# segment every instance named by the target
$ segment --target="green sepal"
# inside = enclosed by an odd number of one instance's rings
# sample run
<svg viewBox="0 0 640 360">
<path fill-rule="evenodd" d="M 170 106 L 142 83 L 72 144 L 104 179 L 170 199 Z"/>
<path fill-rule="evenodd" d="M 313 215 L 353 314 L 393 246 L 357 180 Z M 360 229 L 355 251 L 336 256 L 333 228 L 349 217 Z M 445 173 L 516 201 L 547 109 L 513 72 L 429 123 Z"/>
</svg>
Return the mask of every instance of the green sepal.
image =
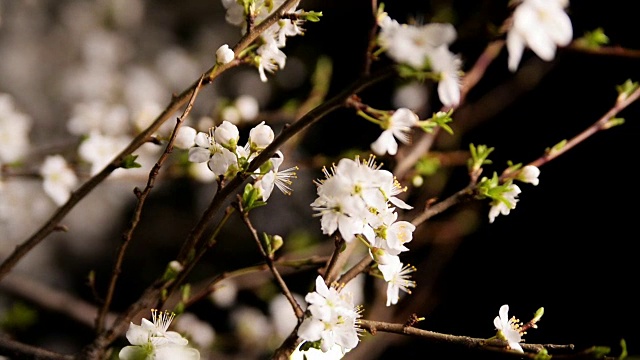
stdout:
<svg viewBox="0 0 640 360">
<path fill-rule="evenodd" d="M 266 202 L 260 200 L 261 197 L 258 189 L 254 188 L 253 184 L 247 184 L 244 189 L 242 197 L 242 206 L 244 213 L 248 213 L 255 208 L 260 207 L 266 205 Z"/>
</svg>

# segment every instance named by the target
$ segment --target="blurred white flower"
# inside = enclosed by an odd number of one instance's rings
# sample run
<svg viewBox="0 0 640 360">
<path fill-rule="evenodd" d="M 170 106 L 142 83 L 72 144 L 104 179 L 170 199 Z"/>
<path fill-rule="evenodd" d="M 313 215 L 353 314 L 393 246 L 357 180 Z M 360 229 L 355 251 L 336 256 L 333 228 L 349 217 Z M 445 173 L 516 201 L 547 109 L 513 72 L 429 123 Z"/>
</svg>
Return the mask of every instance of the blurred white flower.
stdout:
<svg viewBox="0 0 640 360">
<path fill-rule="evenodd" d="M 208 348 L 212 346 L 216 336 L 215 331 L 211 325 L 197 317 L 194 313 L 183 313 L 175 320 L 175 329 L 187 337 L 200 348 Z"/>
<path fill-rule="evenodd" d="M 60 155 L 55 155 L 51 156 L 47 156 L 40 168 L 40 175 L 44 178 L 43 187 L 45 191 L 53 200 L 58 206 L 64 204 L 69 198 L 71 192 L 77 184 L 78 180 L 75 173 L 68 165 L 65 159 Z"/>
<path fill-rule="evenodd" d="M 557 46 L 566 46 L 571 42 L 573 35 L 572 23 L 564 9 L 569 2 L 565 0 L 524 0 L 515 10 L 513 14 L 513 24 L 507 35 L 506 43 L 509 55 L 508 66 L 511 71 L 515 71 L 519 64 L 525 47 L 529 47 L 543 60 L 550 61 L 554 58 Z"/>
<path fill-rule="evenodd" d="M 288 337 L 297 324 L 297 318 L 289 301 L 283 294 L 279 293 L 269 302 L 269 311 L 276 333 L 281 341 Z M 302 308 L 304 311 L 306 308 L 306 303 L 301 295 L 293 293 L 294 298 Z"/>
<path fill-rule="evenodd" d="M 236 283 L 232 280 L 227 279 L 220 282 L 215 286 L 215 290 L 211 293 L 210 298 L 217 306 L 224 308 L 228 308 L 235 304 L 237 296 L 238 289 Z"/>
<path fill-rule="evenodd" d="M 30 146 L 29 133 L 31 126 L 31 119 L 26 115 L 17 110 L 14 104 L 13 97 L 8 94 L 0 94 L 0 145 L 0 163 L 10 163 L 21 159 L 27 152 Z"/>
</svg>

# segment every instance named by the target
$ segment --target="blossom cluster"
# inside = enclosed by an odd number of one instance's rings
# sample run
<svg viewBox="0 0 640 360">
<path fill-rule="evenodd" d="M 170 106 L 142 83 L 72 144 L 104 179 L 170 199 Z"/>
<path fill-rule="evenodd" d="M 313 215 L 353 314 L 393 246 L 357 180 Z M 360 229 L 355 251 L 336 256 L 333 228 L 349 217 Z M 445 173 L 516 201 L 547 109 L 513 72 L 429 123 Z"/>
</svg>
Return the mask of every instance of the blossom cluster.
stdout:
<svg viewBox="0 0 640 360">
<path fill-rule="evenodd" d="M 431 70 L 438 80 L 438 94 L 441 102 L 447 106 L 456 106 L 460 100 L 460 75 L 461 59 L 449 50 L 449 45 L 457 38 L 456 30 L 451 24 L 437 23 L 422 25 L 401 24 L 383 12 L 379 14 L 377 21 L 381 29 L 378 38 L 379 44 L 389 57 L 398 63 L 407 65 L 416 70 Z"/>
<path fill-rule="evenodd" d="M 324 352 L 331 351 L 337 345 L 344 353 L 356 347 L 359 341 L 357 322 L 361 312 L 354 305 L 350 293 L 338 290 L 334 287 L 327 287 L 323 278 L 319 276 L 315 280 L 316 290 L 307 294 L 305 300 L 308 304 L 307 311 L 309 315 L 304 320 L 298 330 L 298 336 L 304 340 L 312 342 L 320 341 L 320 349 Z"/>
<path fill-rule="evenodd" d="M 387 305 L 398 303 L 398 289 L 406 290 L 416 284 L 406 280 L 406 274 L 411 273 L 411 268 L 404 268 L 397 255 L 409 250 L 405 245 L 412 240 L 415 226 L 408 221 L 398 221 L 397 207 L 403 209 L 413 208 L 396 196 L 407 189 L 402 188 L 391 172 L 381 169 L 375 162 L 373 155 L 367 161 L 361 161 L 358 157 L 354 160 L 343 158 L 329 171 L 325 168 L 325 179 L 317 181 L 317 198 L 311 205 L 321 218 L 321 229 L 324 234 L 331 235 L 337 230 L 346 242 L 350 242 L 357 238 L 363 241 L 369 247 L 371 256 L 378 264 L 389 287 Z"/>
<path fill-rule="evenodd" d="M 263 82 L 267 81 L 265 71 L 272 73 L 279 69 L 284 68 L 286 61 L 286 55 L 281 49 L 286 46 L 286 38 L 292 36 L 301 35 L 305 32 L 301 27 L 305 21 L 301 19 L 280 19 L 260 35 L 260 39 L 261 43 L 255 51 L 257 55 L 254 59 L 259 71 L 260 77 Z M 274 1 L 261 0 L 251 1 L 248 10 L 245 6 L 246 1 L 232 0 L 223 0 L 222 2 L 227 11 L 226 16 L 226 21 L 231 24 L 241 27 L 242 31 L 246 31 L 246 20 L 249 15 L 253 20 L 254 24 L 258 24 L 264 20 L 283 4 L 285 0 L 272 0 Z M 289 12 L 289 14 L 300 14 L 302 10 L 294 11 L 299 3 L 296 3 Z M 249 14 L 245 13 L 247 9 Z"/>
<path fill-rule="evenodd" d="M 239 146 L 240 134 L 237 126 L 227 121 L 223 121 L 220 125 L 210 129 L 209 133 L 197 132 L 192 128 L 186 126 L 182 127 L 176 138 L 180 147 L 189 149 L 189 161 L 196 163 L 207 163 L 208 167 L 216 177 L 233 178 L 239 173 L 247 169 L 249 163 L 265 149 L 274 139 L 274 133 L 271 127 L 262 122 L 250 129 L 248 142 L 243 146 Z M 264 201 L 268 199 L 274 187 L 278 187 L 283 193 L 287 194 L 291 192 L 291 178 L 295 178 L 295 168 L 280 170 L 280 166 L 284 160 L 283 152 L 279 151 L 252 175 L 255 180 L 254 187 L 258 189 L 260 195 Z"/>
</svg>

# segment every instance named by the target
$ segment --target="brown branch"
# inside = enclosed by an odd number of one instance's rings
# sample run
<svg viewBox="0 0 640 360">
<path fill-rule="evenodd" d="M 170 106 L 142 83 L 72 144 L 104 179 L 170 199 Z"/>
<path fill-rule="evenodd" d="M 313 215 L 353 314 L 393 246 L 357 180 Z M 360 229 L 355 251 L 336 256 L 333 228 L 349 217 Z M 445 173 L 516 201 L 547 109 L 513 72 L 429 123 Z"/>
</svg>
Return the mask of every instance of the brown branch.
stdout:
<svg viewBox="0 0 640 360">
<path fill-rule="evenodd" d="M 95 321 L 95 327 L 97 332 L 104 331 L 104 319 L 109 309 L 115 290 L 116 285 L 127 248 L 131 241 L 133 233 L 139 223 L 144 205 L 148 196 L 153 188 L 160 169 L 173 151 L 173 145 L 179 130 L 185 119 L 190 113 L 196 98 L 201 88 L 204 77 L 204 74 L 199 80 L 182 115 L 177 120 L 172 134 L 166 146 L 165 150 L 151 170 L 145 187 L 141 192 L 137 187 L 134 191 L 138 199 L 137 204 L 129 224 L 129 228 L 122 234 L 122 241 L 118 250 L 104 302 Z"/>
<path fill-rule="evenodd" d="M 88 327 L 93 327 L 98 309 L 93 305 L 62 291 L 55 289 L 26 276 L 13 273 L 7 276 L 0 284 L 0 289 L 7 293 L 38 305 L 46 309 L 63 314 L 76 321 Z M 116 314 L 110 313 L 105 316 L 106 324 L 111 324 L 115 318 Z"/>
<path fill-rule="evenodd" d="M 579 39 L 577 39 L 564 49 L 576 52 L 586 53 L 592 55 L 598 55 L 613 56 L 629 58 L 640 58 L 640 50 L 634 49 L 630 49 L 619 46 L 611 46 L 589 47 L 585 46 L 580 43 Z"/>
<path fill-rule="evenodd" d="M 358 275 L 366 270 L 373 261 L 370 255 L 366 255 L 355 265 L 341 276 L 337 281 L 340 284 L 346 284 Z"/>
<path fill-rule="evenodd" d="M 64 204 L 50 217 L 48 221 L 29 238 L 21 244 L 17 246 L 13 252 L 0 264 L 0 282 L 27 253 L 36 246 L 55 230 L 64 217 L 87 195 L 113 172 L 121 166 L 125 158 L 130 155 L 147 141 L 160 127 L 167 119 L 188 101 L 196 87 L 206 85 L 218 76 L 224 71 L 234 66 L 236 66 L 241 62 L 233 61 L 232 62 L 221 66 L 214 66 L 205 73 L 206 82 L 197 81 L 188 88 L 178 95 L 173 97 L 170 103 L 165 109 L 154 121 L 149 127 L 135 137 L 129 145 L 123 150 L 102 170 L 86 182 L 71 194 L 69 200 Z"/>
<path fill-rule="evenodd" d="M 531 162 L 530 165 L 541 166 L 563 154 L 599 131 L 608 129 L 608 121 L 613 118 L 621 111 L 640 98 L 640 87 L 623 99 L 618 99 L 612 108 L 593 124 L 582 132 L 566 142 L 566 144 L 560 148 L 548 152 L 539 158 Z"/>
<path fill-rule="evenodd" d="M 241 204 L 241 200 L 240 198 L 238 203 L 239 211 L 242 215 L 242 219 L 249 230 L 261 253 L 269 269 L 272 273 L 281 291 L 290 303 L 299 322 L 304 316 L 304 312 L 301 307 L 293 296 L 286 283 L 275 266 L 273 258 L 273 254 L 267 252 L 264 247 L 257 231 L 249 218 L 249 213 L 244 211 Z"/>
<path fill-rule="evenodd" d="M 490 340 L 486 339 L 452 335 L 434 332 L 417 328 L 403 324 L 390 323 L 361 319 L 359 322 L 361 328 L 366 330 L 374 336 L 379 331 L 418 337 L 431 343 L 455 345 L 470 349 L 495 350 L 505 354 L 513 354 L 514 357 L 521 357 L 534 358 L 536 353 L 543 349 L 561 351 L 570 351 L 575 349 L 575 345 L 535 344 L 531 344 L 521 343 L 522 348 L 530 354 L 524 354 L 506 349 L 507 342 L 495 339 Z"/>
<path fill-rule="evenodd" d="M 416 227 L 432 217 L 441 213 L 453 206 L 462 202 L 463 201 L 472 197 L 475 188 L 475 184 L 471 184 L 466 187 L 460 190 L 446 199 L 437 203 L 434 205 L 425 207 L 422 213 L 415 217 L 411 222 Z"/>
<path fill-rule="evenodd" d="M 281 133 L 274 139 L 272 143 L 259 154 L 256 158 L 252 160 L 244 174 L 240 174 L 227 183 L 226 186 L 220 188 L 216 193 L 210 204 L 201 217 L 188 236 L 182 248 L 178 257 L 178 261 L 182 262 L 188 258 L 191 251 L 203 247 L 202 241 L 202 235 L 209 224 L 213 219 L 220 208 L 233 194 L 237 193 L 248 176 L 267 160 L 271 158 L 276 151 L 288 140 L 318 121 L 327 114 L 343 106 L 345 102 L 351 95 L 359 92 L 374 84 L 387 78 L 395 73 L 393 69 L 389 68 L 378 73 L 369 78 L 361 79 L 329 100 L 318 106 L 289 126 L 285 127 Z"/>
<path fill-rule="evenodd" d="M 35 347 L 10 339 L 4 335 L 0 335 L 0 355 L 9 357 L 14 359 L 37 360 L 71 360 L 75 358 L 70 355 L 65 355 Z"/>
</svg>

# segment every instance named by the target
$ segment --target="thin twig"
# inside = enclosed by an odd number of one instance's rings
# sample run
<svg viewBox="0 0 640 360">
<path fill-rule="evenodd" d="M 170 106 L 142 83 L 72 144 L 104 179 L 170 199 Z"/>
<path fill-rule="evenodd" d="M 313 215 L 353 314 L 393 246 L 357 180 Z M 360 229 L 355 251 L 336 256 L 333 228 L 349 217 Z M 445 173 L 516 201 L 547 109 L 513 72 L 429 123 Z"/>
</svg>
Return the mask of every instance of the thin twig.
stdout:
<svg viewBox="0 0 640 360">
<path fill-rule="evenodd" d="M 530 165 L 539 166 L 543 165 L 563 154 L 599 131 L 608 129 L 607 123 L 621 111 L 640 98 L 640 88 L 638 88 L 622 100 L 617 100 L 615 104 L 612 108 L 593 124 L 582 132 L 568 141 L 561 147 L 548 152 L 539 158 L 531 162 Z"/>
<path fill-rule="evenodd" d="M 358 275 L 363 272 L 369 267 L 373 260 L 370 255 L 366 255 L 355 265 L 341 276 L 337 281 L 340 284 L 346 284 Z"/>
<path fill-rule="evenodd" d="M 144 205 L 148 196 L 153 188 L 161 167 L 169 157 L 173 150 L 173 146 L 179 130 L 185 119 L 190 113 L 196 98 L 201 88 L 204 77 L 204 74 L 199 80 L 182 115 L 177 120 L 172 134 L 166 146 L 165 150 L 151 170 L 149 174 L 146 186 L 142 191 L 136 188 L 135 192 L 138 199 L 137 204 L 129 224 L 129 228 L 122 234 L 122 241 L 117 252 L 117 257 L 112 272 L 106 296 L 103 304 L 96 319 L 95 327 L 97 332 L 104 330 L 104 319 L 109 309 L 114 294 L 117 281 L 121 270 L 121 266 L 128 246 L 131 242 L 133 233 L 139 223 Z"/>
<path fill-rule="evenodd" d="M 368 331 L 374 336 L 379 331 L 398 334 L 408 335 L 418 337 L 432 343 L 447 344 L 459 346 L 470 349 L 497 350 L 505 354 L 513 354 L 514 357 L 521 357 L 534 358 L 537 353 L 543 349 L 566 352 L 575 350 L 575 346 L 571 344 L 567 345 L 545 344 L 531 344 L 521 343 L 521 347 L 529 353 L 524 354 L 514 351 L 506 350 L 507 342 L 495 339 L 489 340 L 485 339 L 439 333 L 421 329 L 403 324 L 391 323 L 368 320 L 359 320 L 360 327 Z"/>
<path fill-rule="evenodd" d="M 304 317 L 304 312 L 294 297 L 274 264 L 273 255 L 267 252 L 264 247 L 257 231 L 253 225 L 249 217 L 249 213 L 244 211 L 240 202 L 238 204 L 240 213 L 242 213 L 242 219 L 245 224 L 251 233 L 253 238 L 257 245 L 266 263 L 273 275 L 280 289 L 291 305 L 297 318 L 300 320 Z"/>
<path fill-rule="evenodd" d="M 15 359 L 36 360 L 72 360 L 75 358 L 70 355 L 65 355 L 35 347 L 10 339 L 3 335 L 0 335 L 0 355 Z"/>
<path fill-rule="evenodd" d="M 98 310 L 94 305 L 71 295 L 63 291 L 51 287 L 24 275 L 13 273 L 7 276 L 0 284 L 0 290 L 14 296 L 25 300 L 49 311 L 60 313 L 90 328 L 94 325 Z M 105 323 L 110 324 L 112 323 L 116 315 L 112 313 L 108 313 L 105 318 Z"/>
</svg>

